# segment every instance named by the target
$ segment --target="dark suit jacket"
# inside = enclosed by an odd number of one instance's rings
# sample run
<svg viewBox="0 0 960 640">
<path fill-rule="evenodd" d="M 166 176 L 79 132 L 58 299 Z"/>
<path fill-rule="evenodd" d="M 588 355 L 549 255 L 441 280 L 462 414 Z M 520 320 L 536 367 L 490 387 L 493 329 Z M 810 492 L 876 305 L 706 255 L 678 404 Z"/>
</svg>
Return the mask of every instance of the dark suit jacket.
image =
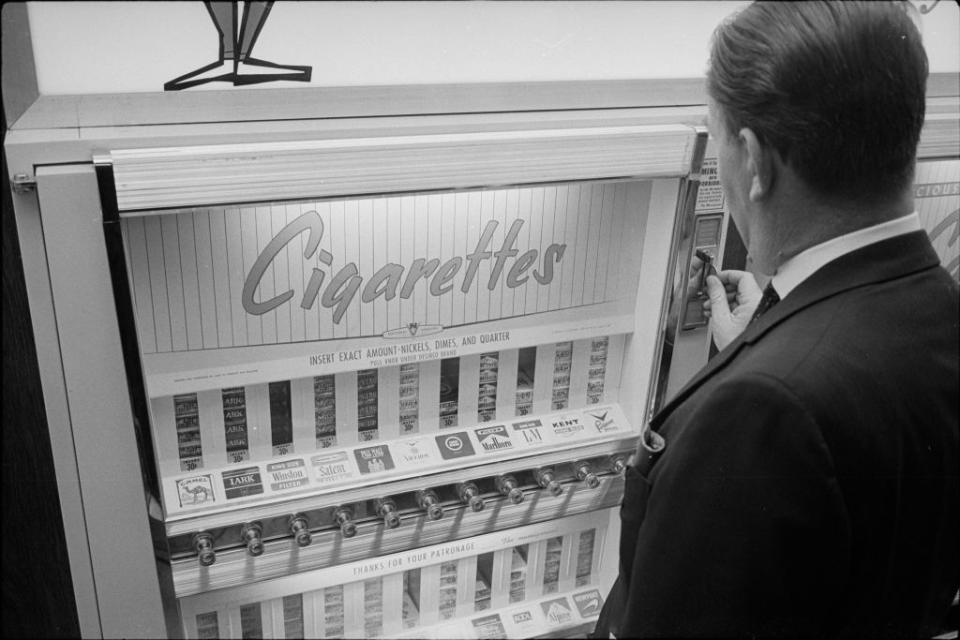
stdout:
<svg viewBox="0 0 960 640">
<path fill-rule="evenodd" d="M 958 288 L 940 265 L 924 231 L 879 242 L 835 260 L 812 275 L 718 355 L 654 417 L 650 427 L 667 442 L 658 455 L 641 448 L 639 462 L 628 468 L 621 514 L 620 575 L 598 623 L 597 638 L 610 629 L 619 637 L 778 635 L 929 637 L 938 630 L 960 579 L 958 565 L 960 490 L 958 475 Z"/>
</svg>

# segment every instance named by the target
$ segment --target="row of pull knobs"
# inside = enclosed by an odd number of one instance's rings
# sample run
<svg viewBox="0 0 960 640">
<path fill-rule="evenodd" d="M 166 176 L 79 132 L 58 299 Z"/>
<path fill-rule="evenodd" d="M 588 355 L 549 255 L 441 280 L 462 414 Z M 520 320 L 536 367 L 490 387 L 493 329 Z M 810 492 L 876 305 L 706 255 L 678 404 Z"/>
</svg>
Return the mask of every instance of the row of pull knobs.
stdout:
<svg viewBox="0 0 960 640">
<path fill-rule="evenodd" d="M 259 556 L 264 552 L 263 529 L 261 522 L 248 522 L 241 526 L 241 538 L 250 556 Z M 437 493 L 432 488 L 416 491 L 415 498 L 417 506 L 432 520 L 440 520 L 444 515 L 444 509 Z M 374 500 L 374 512 L 388 530 L 398 528 L 401 523 L 400 514 L 394 498 L 387 497 Z M 461 503 L 475 512 L 483 511 L 486 503 L 477 484 L 471 481 L 456 484 L 456 493 Z M 494 484 L 498 492 L 515 505 L 524 501 L 525 495 L 513 474 L 504 474 L 496 477 Z M 194 536 L 194 546 L 201 566 L 211 566 L 216 560 L 213 537 L 209 532 L 202 532 Z M 288 529 L 298 546 L 305 547 L 311 544 L 312 539 L 306 515 L 296 514 L 289 519 Z M 357 532 L 354 510 L 349 506 L 340 506 L 333 511 L 333 519 L 345 538 L 352 538 Z M 551 468 L 541 468 L 534 471 L 534 478 L 539 486 L 554 496 L 563 494 L 563 488 Z M 596 488 L 600 482 L 599 477 L 593 471 L 589 462 L 574 462 L 574 472 L 577 479 L 591 489 Z M 617 474 L 622 473 L 626 465 L 624 459 L 618 456 L 612 460 L 612 471 Z"/>
</svg>

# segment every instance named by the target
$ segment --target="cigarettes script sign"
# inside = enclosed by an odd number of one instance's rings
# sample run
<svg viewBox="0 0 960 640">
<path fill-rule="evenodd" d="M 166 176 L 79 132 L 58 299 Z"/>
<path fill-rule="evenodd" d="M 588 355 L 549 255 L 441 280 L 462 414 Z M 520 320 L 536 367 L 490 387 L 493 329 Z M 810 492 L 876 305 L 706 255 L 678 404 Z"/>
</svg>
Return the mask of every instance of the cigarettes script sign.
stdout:
<svg viewBox="0 0 960 640">
<path fill-rule="evenodd" d="M 651 185 L 610 182 L 418 195 L 201 208 L 124 219 L 123 227 L 141 347 L 146 354 L 369 337 L 410 337 L 460 326 L 590 306 L 619 300 L 637 279 L 637 229 L 646 218 Z"/>
<path fill-rule="evenodd" d="M 501 278 L 509 261 L 510 267 L 504 284 L 513 290 L 529 280 L 528 270 L 539 262 L 539 249 L 527 249 L 518 259 L 517 238 L 525 221 L 518 218 L 512 223 L 497 252 L 490 250 L 491 241 L 500 223 L 494 219 L 486 223 L 474 250 L 464 256 L 454 256 L 440 265 L 440 258 L 415 258 L 408 267 L 395 263 L 388 263 L 378 269 L 365 284 L 354 261 L 340 267 L 324 289 L 320 301 L 323 307 L 331 309 L 333 322 L 338 325 L 363 284 L 361 302 L 368 305 L 382 295 L 388 302 L 398 295 L 403 299 L 409 299 L 420 279 L 429 282 L 428 293 L 435 298 L 450 293 L 454 287 L 453 281 L 466 261 L 467 266 L 460 289 L 463 294 L 470 293 L 483 260 L 493 260 L 485 286 L 489 292 L 501 286 Z M 256 300 L 256 293 L 270 265 L 299 234 L 307 233 L 303 259 L 315 258 L 323 266 L 331 270 L 335 258 L 328 250 L 318 248 L 324 233 L 324 223 L 317 211 L 308 211 L 283 228 L 257 257 L 245 280 L 242 295 L 242 307 L 251 315 L 262 315 L 291 300 L 296 295 L 292 287 L 261 303 Z M 547 247 L 542 264 L 531 272 L 533 277 L 540 285 L 550 284 L 554 277 L 554 263 L 560 263 L 568 244 L 553 243 Z M 323 268 L 313 267 L 299 304 L 302 309 L 309 309 L 315 305 L 327 274 Z"/>
</svg>

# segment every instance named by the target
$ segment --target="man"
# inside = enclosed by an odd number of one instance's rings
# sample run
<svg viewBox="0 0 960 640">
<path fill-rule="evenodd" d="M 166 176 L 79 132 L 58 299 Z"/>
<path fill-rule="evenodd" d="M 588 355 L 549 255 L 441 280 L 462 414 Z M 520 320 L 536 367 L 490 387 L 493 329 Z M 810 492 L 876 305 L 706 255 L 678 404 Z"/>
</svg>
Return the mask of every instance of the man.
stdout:
<svg viewBox="0 0 960 640">
<path fill-rule="evenodd" d="M 713 331 L 724 348 L 652 420 L 634 465 L 628 467 L 621 516 L 620 575 L 598 623 L 596 637 L 788 636 L 929 637 L 937 633 L 960 581 L 958 558 L 960 491 L 958 448 L 958 288 L 940 264 L 913 210 L 911 185 L 924 109 L 927 62 L 918 31 L 901 6 L 885 2 L 759 3 L 749 6 L 715 31 L 708 74 L 709 127 L 718 152 L 720 178 L 732 215 L 758 271 L 771 275 L 776 294 L 760 293 L 752 278 L 737 272 L 708 277 Z M 739 303 L 730 311 L 725 284 Z"/>
</svg>

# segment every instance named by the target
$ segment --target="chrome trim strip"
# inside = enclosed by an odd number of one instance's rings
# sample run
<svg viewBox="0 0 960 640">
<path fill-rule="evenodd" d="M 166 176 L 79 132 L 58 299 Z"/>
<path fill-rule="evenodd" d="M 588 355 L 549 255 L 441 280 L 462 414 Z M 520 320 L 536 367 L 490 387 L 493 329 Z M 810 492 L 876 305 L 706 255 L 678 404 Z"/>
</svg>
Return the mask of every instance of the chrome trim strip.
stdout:
<svg viewBox="0 0 960 640">
<path fill-rule="evenodd" d="M 655 369 L 651 378 L 651 386 L 647 396 L 648 400 L 647 413 L 643 417 L 641 425 L 642 435 L 641 440 L 645 442 L 649 421 L 664 403 L 674 343 L 681 321 L 683 281 L 693 242 L 694 214 L 700 182 L 700 173 L 707 145 L 708 133 L 706 127 L 695 127 L 696 137 L 689 175 L 681 181 L 673 239 L 673 244 L 668 271 L 673 277 L 667 279 L 663 297 L 668 302 L 662 307 L 658 335 L 657 352 L 654 357 Z"/>
</svg>

